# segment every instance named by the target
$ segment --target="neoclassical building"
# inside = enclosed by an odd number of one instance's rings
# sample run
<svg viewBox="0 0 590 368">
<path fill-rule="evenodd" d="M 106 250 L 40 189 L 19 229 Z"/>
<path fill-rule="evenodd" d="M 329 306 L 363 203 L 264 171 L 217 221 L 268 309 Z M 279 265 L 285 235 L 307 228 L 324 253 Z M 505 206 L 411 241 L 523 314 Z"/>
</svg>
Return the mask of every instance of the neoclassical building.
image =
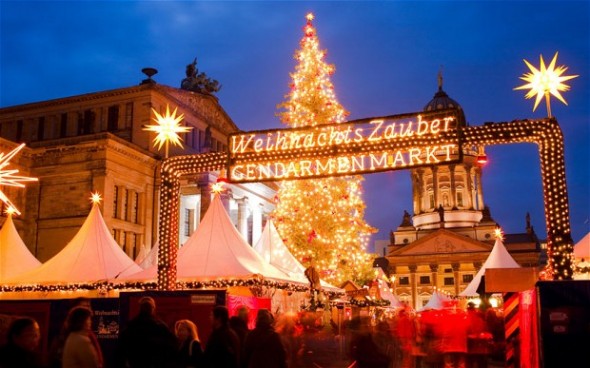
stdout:
<svg viewBox="0 0 590 368">
<path fill-rule="evenodd" d="M 401 224 L 390 235 L 390 240 L 384 257 L 375 262 L 386 269 L 394 281 L 395 291 L 399 298 L 417 309 L 427 302 L 435 289 L 439 289 L 452 296 L 458 295 L 468 285 L 487 258 L 495 242 L 494 231 L 499 225 L 491 216 L 489 208 L 485 205 L 482 184 L 482 162 L 486 158 L 483 147 L 463 147 L 463 160 L 459 163 L 411 169 L 413 196 L 413 214 L 404 213 Z M 511 255 L 523 267 L 539 267 L 543 261 L 542 250 L 527 213 L 522 233 L 505 235 L 504 243 Z M 426 104 L 424 111 L 452 109 L 456 110 L 459 125 L 463 126 L 467 124 L 462 107 L 443 90 L 442 78 L 440 75 L 438 90 L 431 101 Z"/>
<path fill-rule="evenodd" d="M 163 116 L 168 108 L 184 115 L 181 124 L 192 127 L 191 132 L 181 135 L 184 145 L 183 149 L 171 145 L 169 155 L 197 154 L 227 149 L 227 135 L 239 130 L 212 93 L 216 90 L 201 88 L 190 82 L 189 67 L 180 89 L 159 84 L 151 77 L 157 72 L 150 68 L 143 69 L 148 77 L 135 86 L 1 108 L 0 113 L 0 152 L 7 153 L 23 141 L 27 146 L 12 160 L 9 168 L 18 168 L 21 175 L 39 178 L 37 183 L 28 183 L 25 189 L 6 187 L 2 189 L 23 214 L 15 218 L 15 224 L 25 243 L 39 260 L 45 261 L 64 247 L 79 229 L 91 208 L 89 197 L 91 192 L 97 191 L 103 196 L 102 209 L 103 216 L 114 237 L 129 256 L 135 257 L 143 244 L 149 247 L 156 245 L 158 234 L 159 195 L 159 170 L 164 154 L 153 146 L 154 133 L 145 130 L 145 125 L 155 125 L 153 109 Z M 268 214 L 274 207 L 275 185 L 257 183 L 231 186 L 223 198 L 229 213 L 238 229 L 250 243 L 256 241 L 260 235 Z M 179 245 L 183 243 L 197 227 L 211 200 L 211 184 L 216 182 L 220 173 L 209 172 L 182 178 Z"/>
</svg>

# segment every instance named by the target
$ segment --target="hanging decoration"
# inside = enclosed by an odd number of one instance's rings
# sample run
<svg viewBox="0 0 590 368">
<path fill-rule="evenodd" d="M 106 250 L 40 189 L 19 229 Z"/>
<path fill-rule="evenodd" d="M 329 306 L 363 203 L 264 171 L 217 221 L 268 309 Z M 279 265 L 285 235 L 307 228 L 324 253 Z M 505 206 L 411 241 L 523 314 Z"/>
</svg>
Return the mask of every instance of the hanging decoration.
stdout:
<svg viewBox="0 0 590 368">
<path fill-rule="evenodd" d="M 25 146 L 24 142 L 7 154 L 0 153 L 0 188 L 3 186 L 9 186 L 23 188 L 25 187 L 24 182 L 28 182 L 39 181 L 35 178 L 15 175 L 20 171 L 17 169 L 4 169 L 10 164 L 10 160 Z M 16 207 L 0 189 L 0 199 L 7 207 L 12 209 L 17 215 L 20 215 L 20 211 Z"/>
<path fill-rule="evenodd" d="M 563 65 L 555 68 L 558 54 L 557 51 L 548 67 L 546 66 L 542 54 L 540 57 L 540 66 L 539 70 L 525 59 L 524 61 L 530 71 L 519 78 L 527 83 L 521 86 L 514 88 L 514 90 L 523 90 L 530 89 L 524 98 L 529 99 L 536 96 L 535 104 L 532 110 L 535 111 L 542 99 L 545 97 L 548 116 L 550 118 L 552 117 L 550 105 L 550 95 L 554 96 L 566 105 L 568 104 L 560 92 L 568 91 L 571 87 L 562 82 L 564 82 L 575 78 L 579 75 L 561 76 L 568 68 Z"/>
<path fill-rule="evenodd" d="M 162 115 L 153 108 L 152 109 L 155 116 L 153 119 L 158 125 L 146 125 L 143 130 L 158 133 L 154 139 L 154 148 L 157 144 L 159 150 L 165 145 L 165 158 L 168 158 L 169 142 L 181 148 L 183 147 L 181 142 L 182 140 L 178 133 L 186 133 L 193 128 L 189 126 L 182 126 L 178 124 L 184 119 L 184 114 L 176 115 L 177 111 L 176 107 L 171 114 L 169 105 L 166 106 L 166 114 Z"/>
</svg>

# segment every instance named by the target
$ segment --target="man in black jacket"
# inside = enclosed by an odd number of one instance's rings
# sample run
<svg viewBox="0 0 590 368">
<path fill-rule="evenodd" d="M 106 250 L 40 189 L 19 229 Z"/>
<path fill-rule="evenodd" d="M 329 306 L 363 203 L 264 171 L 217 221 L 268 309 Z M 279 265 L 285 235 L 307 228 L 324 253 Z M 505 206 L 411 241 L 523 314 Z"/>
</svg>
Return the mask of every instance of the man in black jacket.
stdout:
<svg viewBox="0 0 590 368">
<path fill-rule="evenodd" d="M 168 328 L 165 323 L 157 318 L 155 313 L 156 307 L 154 299 L 150 297 L 142 297 L 139 301 L 139 314 L 129 322 L 126 329 L 122 332 L 119 338 L 119 357 L 118 362 L 121 367 L 140 368 L 168 368 L 175 367 L 176 345 L 177 345 L 175 336 Z"/>
<path fill-rule="evenodd" d="M 209 368 L 238 368 L 240 358 L 239 354 L 241 348 L 238 336 L 229 326 L 229 314 L 228 309 L 224 306 L 215 306 L 212 312 L 212 316 L 213 330 L 207 342 L 204 354 L 205 360 L 205 366 Z"/>
</svg>

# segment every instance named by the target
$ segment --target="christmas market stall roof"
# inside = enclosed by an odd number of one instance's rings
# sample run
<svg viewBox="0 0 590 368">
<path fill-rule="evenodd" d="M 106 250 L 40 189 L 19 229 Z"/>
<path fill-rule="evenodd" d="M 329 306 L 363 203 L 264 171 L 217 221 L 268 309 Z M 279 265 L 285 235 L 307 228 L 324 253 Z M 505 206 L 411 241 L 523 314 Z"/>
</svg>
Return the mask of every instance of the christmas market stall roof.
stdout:
<svg viewBox="0 0 590 368">
<path fill-rule="evenodd" d="M 155 242 L 157 243 L 148 251 L 146 246 L 142 244 L 140 251 L 136 257 L 135 261 L 142 269 L 146 269 L 152 266 L 157 265 L 157 256 L 159 248 L 159 242 Z"/>
<path fill-rule="evenodd" d="M 390 280 L 389 279 L 384 272 L 381 267 L 375 267 L 374 270 L 375 276 L 376 276 L 374 281 L 375 285 L 378 289 L 379 294 L 380 298 L 389 302 L 389 307 L 396 308 L 403 307 L 402 303 L 392 291 L 389 285 Z"/>
<path fill-rule="evenodd" d="M 36 259 L 26 246 L 20 237 L 16 229 L 11 215 L 9 214 L 0 231 L 0 283 L 4 283 L 9 279 L 25 272 L 27 272 L 40 266 L 41 262 Z"/>
<path fill-rule="evenodd" d="M 105 282 L 123 276 L 141 271 L 140 267 L 123 251 L 113 238 L 102 217 L 98 204 L 95 203 L 82 226 L 70 242 L 58 253 L 40 266 L 7 281 L 8 284 L 15 283 L 20 285 L 29 284 L 44 285 Z"/>
<path fill-rule="evenodd" d="M 273 266 L 264 260 L 243 238 L 232 223 L 221 201 L 220 196 L 216 194 L 208 210 L 196 230 L 179 250 L 177 260 L 177 277 L 180 282 L 192 282 L 213 283 L 239 279 L 266 279 L 280 282 L 302 284 L 301 280 L 293 278 Z M 123 277 L 120 281 L 128 281 L 147 282 L 157 279 L 157 265 L 148 268 L 136 274 Z"/>
<path fill-rule="evenodd" d="M 262 257 L 266 261 L 281 271 L 287 274 L 291 277 L 298 280 L 308 285 L 309 281 L 305 275 L 305 268 L 292 254 L 283 241 L 272 220 L 270 218 L 266 224 L 259 239 L 253 247 Z M 344 290 L 336 287 L 320 279 L 321 287 L 327 289 L 344 293 Z"/>
<path fill-rule="evenodd" d="M 445 302 L 452 300 L 447 296 L 437 290 L 435 290 L 433 294 L 429 300 L 426 305 L 419 309 L 419 311 L 432 310 L 442 310 L 445 306 Z"/>
<path fill-rule="evenodd" d="M 520 268 L 521 266 L 514 260 L 505 247 L 501 239 L 498 237 L 495 242 L 494 246 L 488 257 L 480 269 L 467 287 L 459 294 L 460 296 L 469 297 L 479 296 L 477 290 L 480 284 L 482 276 L 484 276 L 486 269 L 501 268 Z"/>
<path fill-rule="evenodd" d="M 585 259 L 585 261 L 590 261 L 590 232 L 589 232 L 577 243 L 574 246 L 574 257 L 578 259 Z"/>
</svg>

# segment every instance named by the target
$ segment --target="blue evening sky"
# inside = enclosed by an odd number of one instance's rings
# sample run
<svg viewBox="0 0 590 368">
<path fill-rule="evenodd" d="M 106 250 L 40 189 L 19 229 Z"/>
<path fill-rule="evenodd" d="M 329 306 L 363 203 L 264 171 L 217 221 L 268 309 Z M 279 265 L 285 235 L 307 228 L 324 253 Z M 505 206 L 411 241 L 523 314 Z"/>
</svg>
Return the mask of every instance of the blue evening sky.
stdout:
<svg viewBox="0 0 590 368">
<path fill-rule="evenodd" d="M 139 70 L 148 66 L 159 70 L 154 79 L 159 83 L 177 87 L 184 76 L 185 66 L 197 56 L 199 69 L 224 85 L 218 95 L 220 104 L 242 130 L 284 128 L 276 116 L 276 105 L 284 100 L 296 61 L 292 58 L 301 38 L 306 12 L 314 12 L 321 48 L 328 50 L 327 61 L 337 67 L 332 79 L 339 100 L 354 119 L 420 111 L 437 90 L 437 74 L 442 64 L 444 72 L 444 90 L 461 104 L 471 125 L 547 116 L 544 104 L 533 113 L 533 101 L 524 99 L 525 92 L 512 90 L 523 83 L 518 78 L 528 70 L 523 58 L 538 66 L 541 53 L 547 62 L 559 51 L 558 64 L 569 66 L 567 74 L 580 74 L 568 83 L 573 88 L 564 94 L 569 107 L 553 98 L 552 111 L 564 131 L 567 178 L 573 239 L 578 242 L 590 229 L 590 144 L 589 115 L 590 99 L 590 3 L 561 1 L 326 1 L 320 2 L 278 1 L 0 1 L 0 106 L 3 107 L 137 85 L 145 77 Z M 491 209 L 492 216 L 508 233 L 525 232 L 525 214 L 530 211 L 533 226 L 541 239 L 546 236 L 539 160 L 536 144 L 519 144 L 488 147 L 489 162 L 484 171 L 484 200 Z M 372 239 L 387 239 L 389 232 L 400 224 L 404 208 L 412 213 L 411 186 L 408 170 L 367 175 L 364 184 L 367 221 L 380 230 Z"/>
</svg>

